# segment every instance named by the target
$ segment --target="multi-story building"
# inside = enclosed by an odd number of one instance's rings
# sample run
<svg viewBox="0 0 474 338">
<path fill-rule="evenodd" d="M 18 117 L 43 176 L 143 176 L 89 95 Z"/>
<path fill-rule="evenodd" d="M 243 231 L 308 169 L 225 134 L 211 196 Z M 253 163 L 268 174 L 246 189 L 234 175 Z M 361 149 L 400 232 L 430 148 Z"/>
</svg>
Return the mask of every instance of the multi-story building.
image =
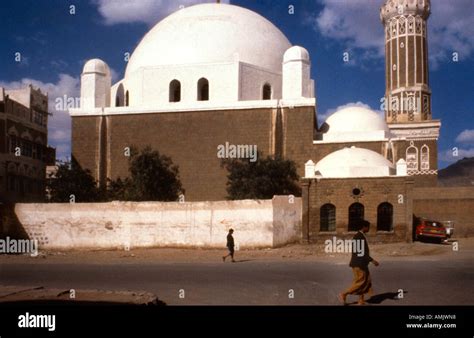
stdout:
<svg viewBox="0 0 474 338">
<path fill-rule="evenodd" d="M 48 134 L 47 130 L 48 120 L 48 97 L 39 90 L 30 85 L 23 89 L 10 90 L 0 87 L 0 202 L 24 202 L 43 201 L 45 197 L 46 165 L 55 163 L 55 149 L 48 146 Z"/>
</svg>

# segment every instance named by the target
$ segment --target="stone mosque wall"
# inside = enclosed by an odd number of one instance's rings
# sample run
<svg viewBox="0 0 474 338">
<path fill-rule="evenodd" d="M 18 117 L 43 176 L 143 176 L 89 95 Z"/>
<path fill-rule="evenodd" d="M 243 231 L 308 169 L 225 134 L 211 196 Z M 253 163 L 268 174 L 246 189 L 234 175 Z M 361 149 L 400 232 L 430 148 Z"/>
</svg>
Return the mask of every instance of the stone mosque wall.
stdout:
<svg viewBox="0 0 474 338">
<path fill-rule="evenodd" d="M 135 114 L 125 114 L 105 116 L 81 116 L 72 118 L 72 155 L 84 169 L 89 169 L 96 179 L 105 185 L 105 177 L 113 179 L 128 177 L 128 158 L 124 154 L 124 148 L 134 146 L 141 149 L 148 145 L 162 154 L 171 157 L 173 163 L 179 166 L 180 179 L 185 190 L 185 201 L 213 201 L 226 199 L 227 170 L 221 167 L 221 160 L 217 154 L 218 146 L 228 143 L 235 145 L 256 145 L 262 156 L 283 153 L 298 165 L 298 174 L 303 175 L 307 154 L 311 152 L 314 117 L 314 107 L 284 107 L 278 108 L 244 109 Z"/>
</svg>

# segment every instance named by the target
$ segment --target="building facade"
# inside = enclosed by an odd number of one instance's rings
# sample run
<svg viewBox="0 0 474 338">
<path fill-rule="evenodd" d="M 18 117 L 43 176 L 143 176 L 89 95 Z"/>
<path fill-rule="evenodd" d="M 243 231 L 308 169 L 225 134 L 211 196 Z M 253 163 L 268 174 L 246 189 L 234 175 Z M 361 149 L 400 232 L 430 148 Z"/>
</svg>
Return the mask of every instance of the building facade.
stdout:
<svg viewBox="0 0 474 338">
<path fill-rule="evenodd" d="M 362 218 L 370 222 L 369 235 L 374 242 L 390 242 L 411 241 L 412 233 L 413 201 L 411 200 L 413 189 L 413 180 L 406 177 L 392 177 L 390 178 L 381 178 L 347 179 L 334 178 L 321 180 L 313 179 L 304 179 L 303 185 L 303 197 L 307 202 L 303 208 L 303 239 L 309 242 L 321 242 L 336 236 L 340 238 L 352 238 L 357 228 L 357 224 Z"/>
<path fill-rule="evenodd" d="M 0 88 L 0 202 L 36 202 L 43 201 L 45 197 L 46 165 L 55 162 L 55 149 L 48 146 L 48 97 L 39 89 L 35 89 L 31 85 L 26 88 L 11 90 Z"/>
<path fill-rule="evenodd" d="M 123 79 L 111 86 L 110 71 L 106 63 L 97 59 L 88 61 L 84 67 L 81 79 L 81 109 L 72 110 L 72 155 L 82 167 L 91 170 L 99 184 L 104 186 L 108 179 L 128 176 L 128 159 L 126 150 L 133 146 L 140 148 L 150 145 L 171 158 L 178 166 L 187 201 L 226 199 L 227 174 L 218 155 L 219 145 L 256 146 L 262 155 L 288 155 L 303 167 L 311 148 L 315 124 L 314 82 L 310 76 L 311 66 L 309 54 L 304 48 L 291 45 L 287 38 L 270 22 L 256 13 L 240 7 L 221 4 L 202 4 L 180 10 L 159 23 L 147 33 L 131 56 Z"/>
<path fill-rule="evenodd" d="M 312 161 L 307 161 L 305 177 L 301 179 L 302 185 L 303 202 L 302 235 L 304 240 L 308 242 L 315 242 L 324 241 L 335 236 L 339 238 L 352 238 L 362 219 L 370 222 L 369 235 L 372 241 L 383 242 L 412 241 L 413 198 L 413 178 L 407 175 L 407 168 L 405 160 L 399 160 L 396 166 L 376 151 L 353 146 L 332 152 L 316 164 Z"/>
<path fill-rule="evenodd" d="M 107 180 L 128 176 L 127 149 L 133 146 L 140 148 L 149 145 L 170 157 L 178 165 L 187 201 L 226 199 L 227 172 L 221 167 L 217 149 L 221 145 L 256 145 L 262 155 L 281 155 L 296 162 L 299 175 L 312 181 L 322 173 L 306 173 L 305 165 L 309 160 L 316 165 L 334 153 L 355 147 L 372 151 L 388 162 L 385 174 L 376 174 L 373 182 L 408 180 L 415 186 L 437 186 L 437 140 L 439 136 L 440 121 L 432 119 L 427 60 L 426 25 L 430 10 L 430 1 L 396 1 L 388 0 L 381 9 L 381 18 L 386 31 L 386 102 L 399 101 L 399 105 L 386 105 L 385 119 L 367 108 L 349 107 L 336 112 L 318 127 L 316 108 L 315 83 L 311 76 L 311 57 L 305 48 L 292 45 L 279 29 L 260 15 L 240 7 L 223 4 L 203 4 L 182 9 L 161 21 L 146 34 L 130 58 L 123 79 L 112 85 L 109 67 L 103 60 L 93 59 L 85 64 L 81 78 L 81 107 L 70 111 L 72 118 L 72 155 L 83 168 L 90 169 L 101 186 L 106 186 Z M 356 170 L 348 169 L 350 180 L 357 179 Z M 405 174 L 397 173 L 396 166 L 407 169 Z M 363 157 L 368 154 L 355 152 Z"/>
</svg>

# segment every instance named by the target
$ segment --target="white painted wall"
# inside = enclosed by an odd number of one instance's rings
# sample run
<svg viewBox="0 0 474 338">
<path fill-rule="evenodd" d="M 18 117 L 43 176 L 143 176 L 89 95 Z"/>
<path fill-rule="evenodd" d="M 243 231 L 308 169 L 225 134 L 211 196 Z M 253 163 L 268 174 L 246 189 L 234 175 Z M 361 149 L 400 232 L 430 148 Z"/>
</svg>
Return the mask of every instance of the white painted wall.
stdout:
<svg viewBox="0 0 474 338">
<path fill-rule="evenodd" d="M 291 196 L 277 196 L 272 200 L 273 208 L 273 247 L 281 246 L 293 241 L 300 240 L 302 237 L 302 199 Z"/>
<path fill-rule="evenodd" d="M 272 99 L 282 99 L 282 77 L 281 73 L 274 73 L 264 69 L 245 63 L 240 63 L 240 70 L 239 80 L 240 84 L 240 95 L 239 100 L 245 101 L 248 100 L 262 100 L 263 87 L 265 83 L 271 84 L 272 90 Z"/>
<path fill-rule="evenodd" d="M 235 241 L 240 248 L 259 247 L 273 247 L 297 241 L 301 238 L 301 199 L 296 197 L 292 204 L 287 196 L 278 196 L 271 200 L 252 200 L 184 203 L 172 202 L 165 203 L 155 202 L 132 202 L 53 204 L 16 204 L 15 209 L 16 216 L 30 238 L 39 240 L 40 248 L 48 249 L 121 248 L 128 246 L 133 249 L 139 247 L 206 247 L 225 248 L 228 229 L 233 227 Z"/>
<path fill-rule="evenodd" d="M 310 63 L 300 60 L 295 60 L 284 63 L 283 68 L 283 99 L 306 98 L 314 98 L 314 93 L 313 82 L 310 77 Z"/>
<path fill-rule="evenodd" d="M 165 66 L 139 69 L 122 81 L 124 85 L 125 91 L 129 90 L 130 104 L 131 107 L 156 107 L 185 105 L 191 103 L 200 104 L 197 100 L 197 86 L 199 79 L 206 78 L 209 82 L 209 101 L 217 103 L 226 102 L 234 102 L 238 100 L 238 62 L 233 63 L 207 64 Z M 181 101 L 176 103 L 169 103 L 169 86 L 172 80 L 178 80 L 181 84 Z M 112 91 L 114 104 L 115 100 L 116 89 Z"/>
<path fill-rule="evenodd" d="M 111 83 L 111 77 L 109 73 L 105 75 L 100 73 L 83 73 L 81 76 L 81 109 L 89 109 L 99 107 L 105 107 L 109 106 L 110 101 Z"/>
<path fill-rule="evenodd" d="M 171 109 L 192 104 L 198 107 L 202 105 L 211 105 L 216 106 L 226 103 L 234 103 L 240 101 L 261 100 L 263 85 L 268 82 L 272 88 L 272 99 L 282 99 L 282 73 L 274 73 L 256 66 L 236 61 L 228 63 L 166 66 L 139 69 L 112 87 L 110 101 L 113 108 L 118 86 L 121 82 L 124 87 L 124 92 L 129 91 L 130 107 L 167 107 Z M 197 101 L 197 85 L 200 78 L 206 78 L 209 82 L 209 102 L 204 102 Z M 181 101 L 169 103 L 169 85 L 174 79 L 181 82 Z"/>
</svg>

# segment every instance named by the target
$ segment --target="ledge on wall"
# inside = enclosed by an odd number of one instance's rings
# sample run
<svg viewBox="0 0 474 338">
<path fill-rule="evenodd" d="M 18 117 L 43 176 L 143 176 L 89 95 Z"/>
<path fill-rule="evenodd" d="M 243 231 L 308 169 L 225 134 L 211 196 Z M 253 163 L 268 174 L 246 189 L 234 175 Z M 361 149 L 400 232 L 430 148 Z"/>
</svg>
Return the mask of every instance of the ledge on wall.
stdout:
<svg viewBox="0 0 474 338">
<path fill-rule="evenodd" d="M 69 112 L 71 116 L 92 116 L 115 115 L 141 114 L 154 113 L 187 112 L 225 110 L 244 110 L 248 109 L 281 108 L 289 107 L 288 108 L 311 106 L 315 106 L 316 102 L 314 98 L 299 98 L 301 99 L 283 100 L 264 100 L 242 101 L 223 103 L 218 103 L 210 101 L 198 101 L 191 104 L 180 103 L 167 105 L 158 107 L 135 107 L 131 106 L 125 107 L 117 107 L 95 108 L 91 110 L 75 109 L 70 109 Z"/>
</svg>

